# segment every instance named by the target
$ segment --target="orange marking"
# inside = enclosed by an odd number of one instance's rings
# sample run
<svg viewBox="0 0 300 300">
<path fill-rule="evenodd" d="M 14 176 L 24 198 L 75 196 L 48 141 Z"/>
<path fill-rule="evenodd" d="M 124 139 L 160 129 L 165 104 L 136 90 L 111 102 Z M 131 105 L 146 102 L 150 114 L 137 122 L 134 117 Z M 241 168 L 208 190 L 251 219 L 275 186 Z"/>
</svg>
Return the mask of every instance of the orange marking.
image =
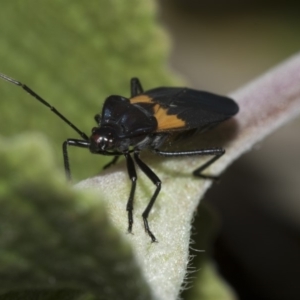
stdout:
<svg viewBox="0 0 300 300">
<path fill-rule="evenodd" d="M 169 115 L 168 113 L 168 109 L 163 108 L 158 104 L 157 103 L 154 107 L 154 115 L 157 120 L 158 124 L 157 132 L 158 131 L 171 130 L 175 130 L 186 126 L 185 120 L 184 122 L 181 118 L 180 120 L 176 115 Z"/>
<path fill-rule="evenodd" d="M 129 100 L 131 104 L 142 103 L 153 103 L 152 100 L 152 98 L 146 95 L 139 95 L 134 97 Z"/>
<path fill-rule="evenodd" d="M 168 109 L 164 108 L 158 104 L 153 105 L 153 112 L 154 116 L 157 120 L 158 124 L 157 131 L 174 130 L 182 128 L 184 128 L 186 125 L 185 121 L 184 121 L 176 116 L 177 115 L 172 115 L 168 114 Z M 154 104 L 155 103 L 152 98 L 146 95 L 139 95 L 134 97 L 129 100 L 131 104 L 135 104 L 144 103 Z"/>
</svg>

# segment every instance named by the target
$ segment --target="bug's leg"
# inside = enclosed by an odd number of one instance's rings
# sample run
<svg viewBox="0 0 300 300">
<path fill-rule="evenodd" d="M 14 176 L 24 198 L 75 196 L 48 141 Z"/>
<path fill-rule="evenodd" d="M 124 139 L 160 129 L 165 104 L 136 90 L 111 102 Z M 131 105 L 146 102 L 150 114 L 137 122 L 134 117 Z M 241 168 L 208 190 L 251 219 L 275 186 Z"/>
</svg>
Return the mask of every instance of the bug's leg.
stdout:
<svg viewBox="0 0 300 300">
<path fill-rule="evenodd" d="M 219 153 L 216 153 L 214 157 L 213 157 L 205 163 L 195 170 L 193 171 L 193 175 L 196 177 L 198 177 L 206 179 L 218 180 L 219 178 L 219 176 L 215 176 L 207 175 L 202 174 L 202 170 L 203 171 L 220 158 L 225 152 L 225 150 L 224 149 L 220 149 L 223 151 Z"/>
<path fill-rule="evenodd" d="M 160 191 L 161 187 L 161 182 L 157 175 L 141 160 L 139 156 L 139 152 L 135 152 L 134 155 L 135 160 L 138 165 L 141 169 L 147 176 L 156 186 L 156 190 L 152 196 L 150 201 L 147 206 L 142 215 L 144 223 L 145 230 L 150 237 L 152 241 L 153 242 L 157 242 L 156 238 L 149 228 L 148 219 L 147 221 L 150 212 Z"/>
<path fill-rule="evenodd" d="M 128 232 L 130 233 L 132 232 L 133 218 L 133 203 L 136 186 L 137 176 L 133 160 L 129 153 L 125 153 L 124 155 L 126 159 L 127 165 L 128 174 L 130 179 L 132 183 L 130 193 L 127 204 L 126 209 L 128 213 Z"/>
<path fill-rule="evenodd" d="M 143 93 L 143 89 L 140 82 L 138 78 L 132 78 L 131 81 L 131 97 L 134 97 L 138 95 L 139 94 Z"/>
<path fill-rule="evenodd" d="M 96 120 L 97 125 L 100 125 L 101 123 L 102 116 L 100 114 L 96 114 L 94 118 L 95 122 Z"/>
<path fill-rule="evenodd" d="M 119 158 L 120 157 L 116 155 L 115 157 L 114 155 L 114 157 L 110 162 L 105 165 L 104 165 L 103 169 L 106 169 L 115 164 Z"/>
<path fill-rule="evenodd" d="M 156 154 L 168 157 L 189 156 L 193 156 L 200 155 L 198 156 L 210 155 L 214 155 L 213 157 L 201 166 L 195 170 L 193 171 L 193 175 L 197 177 L 199 177 L 207 179 L 218 179 L 218 176 L 214 176 L 206 175 L 202 174 L 203 171 L 222 156 L 225 152 L 225 150 L 221 148 L 213 148 L 209 149 L 204 149 L 188 151 L 181 151 L 175 152 L 161 151 L 158 149 L 153 149 Z"/>
<path fill-rule="evenodd" d="M 69 160 L 68 152 L 67 148 L 68 146 L 72 146 L 84 148 L 89 148 L 90 144 L 88 141 L 75 139 L 67 139 L 63 144 L 62 146 L 63 150 L 63 154 L 64 166 L 67 180 L 71 181 L 71 174 Z"/>
</svg>

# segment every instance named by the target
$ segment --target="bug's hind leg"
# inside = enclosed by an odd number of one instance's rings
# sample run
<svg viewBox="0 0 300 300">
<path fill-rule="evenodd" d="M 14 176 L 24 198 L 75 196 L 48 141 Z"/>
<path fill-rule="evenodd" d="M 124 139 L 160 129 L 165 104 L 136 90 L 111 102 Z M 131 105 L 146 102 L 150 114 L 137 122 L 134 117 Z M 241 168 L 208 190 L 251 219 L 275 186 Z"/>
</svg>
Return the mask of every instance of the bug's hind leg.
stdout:
<svg viewBox="0 0 300 300">
<path fill-rule="evenodd" d="M 143 89 L 141 84 L 138 78 L 132 78 L 131 81 L 131 98 L 136 96 L 142 93 L 143 93 Z"/>
<path fill-rule="evenodd" d="M 195 170 L 193 173 L 194 176 L 203 178 L 208 179 L 218 179 L 218 177 L 216 176 L 205 175 L 201 173 L 225 153 L 225 150 L 221 148 L 211 148 L 209 149 L 203 149 L 187 151 L 180 151 L 176 152 L 162 151 L 158 149 L 153 149 L 154 153 L 167 157 L 171 157 L 190 156 L 195 156 L 200 155 L 198 156 L 214 155 L 211 159 Z"/>
<path fill-rule="evenodd" d="M 139 152 L 135 152 L 134 155 L 135 160 L 138 165 L 141 169 L 147 176 L 156 186 L 156 190 L 152 196 L 150 201 L 147 206 L 142 215 L 144 223 L 144 226 L 145 230 L 150 237 L 152 241 L 153 242 L 157 242 L 156 238 L 149 228 L 148 219 L 149 214 L 153 206 L 160 191 L 161 187 L 161 181 L 155 173 L 141 160 L 139 156 Z"/>
<path fill-rule="evenodd" d="M 225 150 L 220 148 L 214 150 L 218 150 L 214 157 L 213 157 L 205 163 L 195 170 L 194 169 L 193 174 L 194 176 L 206 179 L 218 180 L 219 178 L 219 176 L 215 176 L 207 175 L 202 174 L 203 171 L 220 158 L 225 152 Z"/>
</svg>

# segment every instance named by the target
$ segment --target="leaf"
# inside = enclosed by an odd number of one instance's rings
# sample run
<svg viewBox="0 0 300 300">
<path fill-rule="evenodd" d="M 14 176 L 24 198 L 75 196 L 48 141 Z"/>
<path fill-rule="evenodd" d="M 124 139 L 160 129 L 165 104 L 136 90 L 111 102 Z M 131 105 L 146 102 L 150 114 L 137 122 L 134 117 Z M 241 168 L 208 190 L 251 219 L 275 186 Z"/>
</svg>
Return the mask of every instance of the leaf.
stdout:
<svg viewBox="0 0 300 300">
<path fill-rule="evenodd" d="M 59 299 L 151 299 L 150 293 L 128 244 L 114 227 L 108 218 L 104 202 L 92 194 L 76 192 L 65 184 L 65 180 L 57 168 L 47 142 L 41 135 L 24 135 L 10 140 L 6 139 L 0 139 L 0 159 L 1 163 L 0 178 L 0 200 L 1 204 L 0 217 L 0 299 L 23 299 L 33 297 L 44 299 L 52 298 Z"/>
</svg>

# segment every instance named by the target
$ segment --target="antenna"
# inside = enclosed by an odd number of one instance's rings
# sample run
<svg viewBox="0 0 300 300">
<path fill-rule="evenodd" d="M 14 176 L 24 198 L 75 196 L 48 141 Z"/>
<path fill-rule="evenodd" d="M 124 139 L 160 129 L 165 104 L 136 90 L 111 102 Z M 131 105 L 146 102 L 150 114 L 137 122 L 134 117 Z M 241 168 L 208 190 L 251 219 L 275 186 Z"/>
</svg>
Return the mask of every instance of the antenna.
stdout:
<svg viewBox="0 0 300 300">
<path fill-rule="evenodd" d="M 23 89 L 28 93 L 35 98 L 40 102 L 46 106 L 55 114 L 67 124 L 72 128 L 85 140 L 89 140 L 89 137 L 83 132 L 79 129 L 70 121 L 63 115 L 54 107 L 51 105 L 45 100 L 37 94 L 30 88 L 24 84 L 4 74 L 0 73 L 0 78 L 1 78 L 9 82 L 21 87 Z"/>
</svg>

